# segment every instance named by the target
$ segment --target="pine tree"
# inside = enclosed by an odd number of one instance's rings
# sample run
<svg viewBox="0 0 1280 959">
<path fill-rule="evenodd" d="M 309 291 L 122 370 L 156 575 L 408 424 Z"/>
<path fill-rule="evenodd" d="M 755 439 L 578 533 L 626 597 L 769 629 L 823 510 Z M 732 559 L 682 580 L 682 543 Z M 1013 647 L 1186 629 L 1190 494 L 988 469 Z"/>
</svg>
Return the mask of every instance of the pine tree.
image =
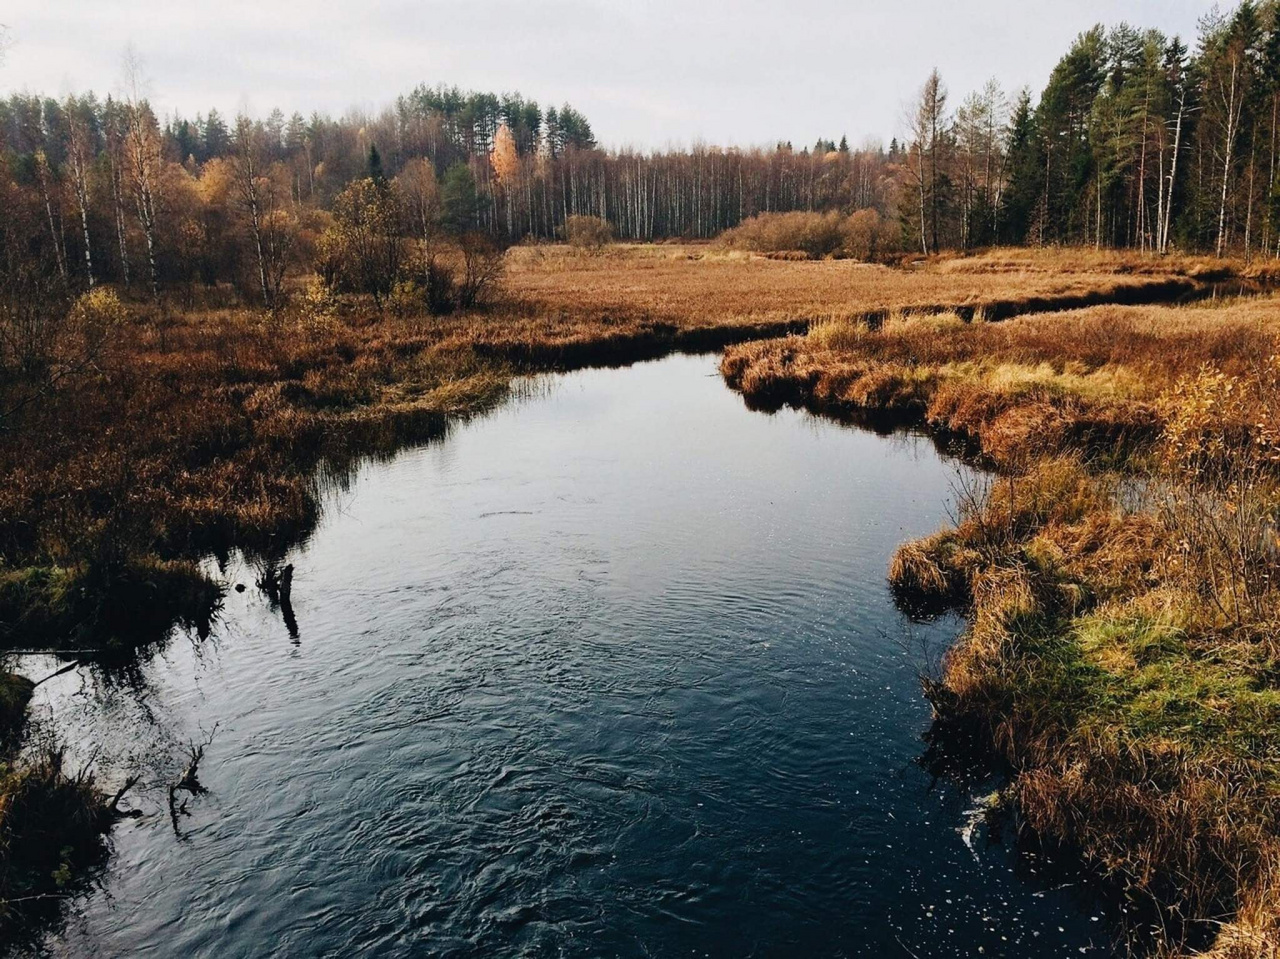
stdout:
<svg viewBox="0 0 1280 959">
<path fill-rule="evenodd" d="M 478 214 L 478 200 L 476 190 L 476 180 L 469 166 L 465 163 L 460 162 L 454 164 L 446 171 L 440 188 L 441 212 L 441 221 L 446 230 L 455 234 L 461 234 L 475 228 Z"/>
<path fill-rule="evenodd" d="M 1032 107 L 1030 93 L 1024 90 L 1018 97 L 1011 122 L 1008 156 L 1009 179 L 1003 195 L 1000 214 L 1000 238 L 1003 243 L 1023 244 L 1032 240 L 1030 233 L 1035 210 L 1043 188 L 1043 165 L 1035 114 Z"/>
<path fill-rule="evenodd" d="M 206 117 L 202 134 L 203 146 L 203 156 L 199 157 L 202 161 L 222 156 L 228 152 L 230 145 L 230 131 L 216 109 L 211 109 Z"/>
<path fill-rule="evenodd" d="M 1054 69 L 1036 112 L 1036 126 L 1045 151 L 1041 200 L 1044 210 L 1042 237 L 1058 241 L 1087 240 L 1093 210 L 1089 201 L 1097 182 L 1091 140 L 1095 104 L 1108 77 L 1109 58 L 1105 29 L 1097 26 L 1078 37 L 1067 54 Z"/>
</svg>

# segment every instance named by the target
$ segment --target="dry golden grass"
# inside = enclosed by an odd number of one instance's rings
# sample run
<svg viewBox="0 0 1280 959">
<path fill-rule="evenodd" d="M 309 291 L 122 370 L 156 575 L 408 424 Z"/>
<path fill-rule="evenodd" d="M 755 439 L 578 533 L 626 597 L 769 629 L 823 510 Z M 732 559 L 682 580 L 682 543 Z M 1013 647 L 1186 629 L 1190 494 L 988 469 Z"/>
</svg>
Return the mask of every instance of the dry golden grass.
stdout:
<svg viewBox="0 0 1280 959">
<path fill-rule="evenodd" d="M 1181 261 L 1153 261 L 1150 274 L 1123 276 L 1108 268 L 1083 261 L 1076 268 L 1065 262 L 1062 268 L 1007 272 L 996 261 L 961 271 L 951 259 L 907 270 L 843 260 L 785 261 L 704 245 L 615 246 L 598 255 L 583 255 L 562 247 L 521 247 L 510 252 L 509 287 L 536 309 L 553 315 L 564 310 L 625 319 L 644 318 L 686 326 L 789 321 L 850 320 L 897 309 L 936 310 L 951 307 L 975 308 L 1091 295 L 1112 298 L 1148 289 L 1164 298 L 1177 294 L 1164 284 L 1181 280 L 1184 294 L 1194 288 Z"/>
<path fill-rule="evenodd" d="M 955 314 L 893 315 L 881 325 L 831 320 L 815 326 L 807 336 L 732 346 L 721 363 L 725 377 L 753 403 L 766 408 L 787 403 L 836 414 L 879 414 L 920 421 L 965 436 L 997 463 L 1013 466 L 1025 458 L 1073 449 L 1129 455 L 1158 435 L 1162 423 L 1156 400 L 1176 382 L 1206 365 L 1229 376 L 1245 375 L 1274 352 L 1280 331 L 1280 314 L 1274 297 L 1242 299 L 1218 306 L 1155 307 L 1102 306 L 1062 313 L 1024 316 L 998 323 L 964 322 Z"/>
<path fill-rule="evenodd" d="M 1117 508 L 1110 486 L 1070 459 L 1043 461 L 1020 479 L 994 483 L 986 495 L 970 499 L 957 527 L 900 549 L 890 572 L 898 589 L 947 601 L 961 595 L 970 609 L 970 628 L 944 660 L 943 676 L 926 685 L 942 725 L 975 729 L 1016 770 L 1011 791 L 1026 823 L 1038 833 L 1068 842 L 1115 879 L 1151 925 L 1134 931 L 1145 948 L 1181 955 L 1195 942 L 1216 941 L 1213 955 L 1257 959 L 1280 949 L 1280 901 L 1274 897 L 1280 845 L 1280 688 L 1275 675 L 1276 646 L 1260 640 L 1280 619 L 1280 603 L 1271 591 L 1265 612 L 1243 626 L 1224 616 L 1206 591 L 1213 556 L 1200 554 L 1176 522 Z M 1194 565 L 1182 562 L 1188 548 L 1197 553 Z"/>
<path fill-rule="evenodd" d="M 1141 354 L 1155 341 L 1232 356 L 1245 352 L 1229 336 L 1207 346 L 1200 327 L 1179 321 L 1143 339 L 1125 313 L 1100 313 L 1042 323 L 966 324 L 960 318 L 1087 298 L 1160 296 L 1186 289 L 1191 265 L 1162 260 L 1150 275 L 1118 277 L 1092 254 L 1072 262 L 1055 253 L 1055 269 L 1035 269 L 1037 257 L 1000 251 L 961 269 L 950 259 L 907 270 L 845 262 L 780 262 L 709 246 L 618 246 L 590 255 L 564 247 L 522 247 L 510 251 L 504 306 L 438 319 L 405 311 L 380 315 L 358 302 L 335 303 L 299 281 L 292 306 L 274 316 L 247 309 L 171 310 L 136 304 L 111 338 L 112 349 L 93 372 L 22 412 L 0 444 L 0 557 L 11 571 L 34 565 L 72 570 L 105 553 L 109 559 L 188 559 L 236 545 L 275 555 L 312 527 L 319 513 L 314 470 L 442 430 L 448 417 L 480 410 L 500 397 L 517 373 L 629 361 L 678 349 L 707 349 L 814 328 L 809 338 L 731 352 L 725 370 L 751 395 L 778 392 L 789 401 L 810 392 L 822 403 L 886 410 L 933 404 L 935 417 L 955 425 L 1000 420 L 986 432 L 994 445 L 1015 447 L 1025 435 L 1062 429 L 1072 414 L 1044 406 L 1037 418 L 1003 416 L 1007 402 L 975 404 L 952 386 L 981 379 L 992 397 L 1039 395 L 1084 397 L 1101 410 L 1114 394 L 1140 400 L 1148 371 L 1121 371 L 1120 347 Z M 923 318 L 908 312 L 948 304 L 956 314 Z M 1059 362 L 1068 346 L 1080 354 L 1070 364 Z M 1004 269 L 1010 259 L 1030 265 L 1016 273 Z M 878 333 L 863 322 L 884 320 Z"/>
<path fill-rule="evenodd" d="M 1225 260 L 1208 256 L 1182 256 L 1160 257 L 1131 250 L 1096 249 L 1085 247 L 1047 247 L 1043 248 L 997 248 L 972 255 L 944 253 L 930 260 L 940 271 L 952 273 L 991 273 L 1032 275 L 1046 273 L 1088 273 L 1160 276 L 1171 274 L 1213 278 L 1225 278 L 1252 273 L 1241 261 Z"/>
<path fill-rule="evenodd" d="M 1161 927 L 1140 932 L 1162 954 L 1179 954 L 1214 941 L 1214 956 L 1271 957 L 1280 949 L 1280 902 L 1273 897 L 1280 854 L 1280 590 L 1274 524 L 1280 502 L 1280 407 L 1273 303 L 1268 300 L 1200 310 L 1142 310 L 1122 319 L 1099 309 L 1101 326 L 1064 336 L 1051 363 L 1044 324 L 1072 317 L 1035 317 L 969 333 L 975 342 L 944 344 L 955 323 L 934 324 L 933 347 L 951 357 L 980 343 L 996 355 L 936 364 L 931 398 L 916 398 L 930 418 L 965 428 L 1011 469 L 964 499 L 957 526 L 900 548 L 889 570 L 896 591 L 917 608 L 957 602 L 970 610 L 970 628 L 945 659 L 942 679 L 926 684 L 942 727 L 974 728 L 1016 771 L 1011 791 L 1026 823 L 1036 832 L 1068 842 L 1118 881 L 1135 902 L 1157 904 Z M 1106 402 L 1112 427 L 1135 426 L 1137 409 L 1151 413 L 1149 479 L 1135 488 L 1074 458 L 1050 458 L 1062 450 L 1079 451 Z M 1087 355 L 1126 372 L 1105 387 L 1057 372 Z M 890 350 L 901 361 L 902 341 L 868 346 L 870 334 L 839 342 L 845 351 Z M 1051 366 L 1029 378 L 1003 372 L 1010 361 Z M 1130 472 L 1137 464 L 1121 437 L 1110 461 Z M 902 337 L 910 322 L 884 336 Z"/>
</svg>

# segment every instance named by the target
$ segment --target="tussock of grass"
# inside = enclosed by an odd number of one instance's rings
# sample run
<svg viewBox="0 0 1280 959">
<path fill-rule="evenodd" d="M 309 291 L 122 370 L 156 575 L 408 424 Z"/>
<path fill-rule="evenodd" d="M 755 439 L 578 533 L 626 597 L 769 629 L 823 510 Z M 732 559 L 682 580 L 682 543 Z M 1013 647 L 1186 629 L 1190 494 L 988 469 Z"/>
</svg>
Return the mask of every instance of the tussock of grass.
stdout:
<svg viewBox="0 0 1280 959">
<path fill-rule="evenodd" d="M 1055 460 L 970 498 L 957 527 L 900 549 L 889 572 L 896 588 L 968 605 L 971 627 L 945 659 L 942 680 L 926 684 L 941 724 L 976 727 L 1014 769 L 1013 794 L 1029 827 L 1068 842 L 1122 883 L 1135 902 L 1159 902 L 1168 920 L 1159 946 L 1175 953 L 1217 933 L 1209 920 L 1235 916 L 1218 939 L 1218 956 L 1270 956 L 1280 944 L 1280 900 L 1270 899 L 1280 855 L 1280 681 L 1274 647 L 1255 638 L 1280 620 L 1280 604 L 1273 603 L 1262 618 L 1241 626 L 1222 615 L 1223 605 L 1206 599 L 1203 565 L 1171 561 L 1186 549 L 1183 535 L 1170 519 L 1118 510 L 1110 484 L 1069 460 Z"/>
<path fill-rule="evenodd" d="M 0 673 L 0 754 L 10 755 L 20 741 L 25 727 L 28 706 L 33 694 L 35 686 L 29 679 L 12 673 Z"/>
<path fill-rule="evenodd" d="M 62 751 L 47 748 L 32 758 L 0 767 L 0 929 L 12 930 L 30 915 L 48 913 L 88 867 L 105 857 L 104 833 L 113 813 L 88 772 L 74 773 L 67 772 Z"/>
<path fill-rule="evenodd" d="M 206 631 L 222 600 L 222 589 L 192 562 L 143 559 L 129 562 L 109 572 L 89 565 L 75 568 L 35 567 L 0 573 L 0 647 L 46 648 L 50 649 L 96 647 L 102 650 L 126 650 L 162 639 L 176 623 Z"/>
<path fill-rule="evenodd" d="M 1267 296 L 1215 309 L 1107 306 L 1051 315 L 1027 316 L 998 323 L 966 323 L 950 312 L 930 316 L 892 315 L 882 325 L 836 320 L 817 325 L 808 336 L 744 344 L 727 350 L 721 367 L 727 381 L 755 405 L 766 408 L 792 404 L 835 415 L 879 414 L 927 424 L 968 438 L 995 463 L 1014 467 L 1028 458 L 1075 450 L 1108 457 L 1116 463 L 1132 460 L 1159 437 L 1164 423 L 1156 404 L 1165 391 L 1206 362 L 1227 375 L 1244 375 L 1272 351 L 1280 328 L 1273 299 Z"/>
<path fill-rule="evenodd" d="M 0 672 L 0 933 L 11 943 L 16 932 L 32 928 L 30 920 L 55 913 L 86 868 L 102 860 L 105 854 L 104 833 L 116 815 L 114 805 L 97 788 L 92 774 L 86 770 L 74 774 L 66 769 L 62 750 L 48 746 L 21 751 L 28 705 L 35 687 L 31 681 L 14 674 Z"/>
</svg>

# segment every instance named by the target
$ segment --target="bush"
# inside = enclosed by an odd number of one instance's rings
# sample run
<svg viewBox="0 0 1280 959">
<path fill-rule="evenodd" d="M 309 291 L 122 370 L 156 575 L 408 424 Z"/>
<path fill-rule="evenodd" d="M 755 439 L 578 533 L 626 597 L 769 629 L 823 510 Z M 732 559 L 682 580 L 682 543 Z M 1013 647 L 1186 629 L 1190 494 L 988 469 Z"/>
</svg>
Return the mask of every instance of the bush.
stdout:
<svg viewBox="0 0 1280 959">
<path fill-rule="evenodd" d="M 126 319 L 128 313 L 113 291 L 103 288 L 91 291 L 68 303 L 65 297 L 40 287 L 19 285 L 5 288 L 0 294 L 0 425 L 55 390 L 69 387 L 80 374 L 92 373 L 106 354 L 114 332 Z"/>
<path fill-rule="evenodd" d="M 317 271 L 328 287 L 336 292 L 353 292 L 371 295 L 379 309 L 400 276 L 404 255 L 404 241 L 399 233 L 400 212 L 397 198 L 389 187 L 370 178 L 352 182 L 337 198 L 334 205 L 334 221 L 321 238 L 317 254 Z"/>
<path fill-rule="evenodd" d="M 505 252 L 493 239 L 482 233 L 472 232 L 461 237 L 459 243 L 463 266 L 462 277 L 457 287 L 457 303 L 462 308 L 467 309 L 485 305 L 490 301 L 501 279 L 505 266 Z"/>
<path fill-rule="evenodd" d="M 850 257 L 866 262 L 872 262 L 887 254 L 895 251 L 899 234 L 890 223 L 882 218 L 875 209 L 863 209 L 851 214 L 845 221 L 842 227 L 844 239 L 843 252 Z"/>
<path fill-rule="evenodd" d="M 387 299 L 387 307 L 392 314 L 398 317 L 405 317 L 410 316 L 417 312 L 425 300 L 425 291 L 414 279 L 404 279 L 396 281 Z"/>
<path fill-rule="evenodd" d="M 457 303 L 456 281 L 454 271 L 439 258 L 433 256 L 428 261 L 424 275 L 424 290 L 427 309 L 432 315 L 439 316 L 452 312 Z"/>
<path fill-rule="evenodd" d="M 15 901 L 53 897 L 65 889 L 83 868 L 101 859 L 105 851 L 103 834 L 110 821 L 110 811 L 91 774 L 85 770 L 72 775 L 66 770 L 63 750 L 50 747 L 19 767 L 7 766 L 0 778 L 0 919 L 0 924 L 7 924 L 13 917 L 12 905 Z"/>
<path fill-rule="evenodd" d="M 766 213 L 747 219 L 737 227 L 722 234 L 721 241 L 731 247 L 755 252 L 777 254 L 800 253 L 811 259 L 840 255 L 868 261 L 881 257 L 893 250 L 895 233 L 874 209 L 864 209 L 847 216 L 834 211 L 825 213 L 811 212 Z"/>
<path fill-rule="evenodd" d="M 788 212 L 760 214 L 745 221 L 737 227 L 722 235 L 723 242 L 732 247 L 764 253 L 780 253 L 799 251 L 814 259 L 834 254 L 842 248 L 844 239 L 841 229 L 842 218 L 839 213 Z"/>
<path fill-rule="evenodd" d="M 575 248 L 597 250 L 613 241 L 613 228 L 607 220 L 595 216 L 575 215 L 567 218 L 562 229 L 565 240 Z"/>
</svg>

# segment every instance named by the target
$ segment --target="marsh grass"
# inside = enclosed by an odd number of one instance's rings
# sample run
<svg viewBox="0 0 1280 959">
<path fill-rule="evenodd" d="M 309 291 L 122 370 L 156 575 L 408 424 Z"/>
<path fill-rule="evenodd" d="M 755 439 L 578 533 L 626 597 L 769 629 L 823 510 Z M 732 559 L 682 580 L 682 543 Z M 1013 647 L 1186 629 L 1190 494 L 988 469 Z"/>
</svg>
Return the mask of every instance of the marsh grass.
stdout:
<svg viewBox="0 0 1280 959">
<path fill-rule="evenodd" d="M 609 317 L 616 322 L 655 321 L 689 329 L 705 326 L 832 320 L 859 321 L 896 310 L 918 312 L 961 311 L 968 317 L 981 310 L 992 320 L 1032 311 L 1122 301 L 1165 302 L 1203 289 L 1186 260 L 1150 260 L 1149 272 L 1118 275 L 1104 264 L 1064 262 L 1063 268 L 1003 273 L 982 266 L 963 271 L 949 268 L 947 260 L 908 269 L 844 260 L 783 260 L 711 245 L 667 245 L 639 246 L 615 244 L 596 256 L 583 256 L 561 247 L 519 247 L 508 252 L 508 289 L 541 317 Z"/>
<path fill-rule="evenodd" d="M 39 747 L 29 756 L 8 759 L 0 769 L 0 928 L 9 942 L 21 938 L 23 931 L 38 932 L 40 919 L 55 915 L 80 885 L 87 870 L 104 861 L 107 851 L 104 835 L 116 812 L 100 791 L 90 770 L 69 771 L 63 751 L 53 746 Z"/>
<path fill-rule="evenodd" d="M 1097 460 L 1144 462 L 1169 417 L 1159 397 L 1196 363 L 1241 376 L 1271 338 L 1270 307 L 1244 301 L 1222 310 L 1097 307 L 1075 313 L 992 322 L 1035 309 L 1163 299 L 1196 291 L 1208 267 L 1184 261 L 1118 263 L 1095 254 L 994 252 L 974 261 L 940 259 L 906 270 L 841 261 L 795 262 L 709 246 L 610 246 L 589 257 L 560 247 L 521 247 L 507 253 L 507 297 L 498 307 L 434 317 L 397 300 L 389 312 L 301 281 L 291 282 L 292 303 L 272 313 L 236 308 L 212 293 L 185 310 L 139 303 L 112 305 L 110 336 L 95 338 L 90 362 L 81 336 L 50 340 L 51 362 L 71 372 L 11 410 L 22 376 L 0 384 L 0 645 L 128 650 L 183 620 L 200 628 L 221 596 L 198 561 L 236 548 L 269 563 L 308 535 L 320 518 L 327 483 L 342 483 L 362 460 L 441 435 L 450 421 L 488 409 L 524 374 L 730 346 L 721 368 L 756 405 L 801 404 L 836 413 L 871 412 L 965 435 L 1011 476 L 1050 456 L 1033 481 L 995 484 L 967 508 L 957 527 L 899 552 L 892 575 L 900 594 L 943 603 L 970 602 L 974 624 L 931 693 L 942 714 L 972 717 L 1023 770 L 1018 792 L 1034 826 L 1064 836 L 1159 896 L 1166 884 L 1192 879 L 1185 915 L 1230 914 L 1241 938 L 1275 920 L 1267 898 L 1280 868 L 1261 837 L 1260 790 L 1269 789 L 1270 666 L 1242 654 L 1245 635 L 1267 635 L 1255 612 L 1232 632 L 1185 614 L 1213 607 L 1201 598 L 1169 610 L 1154 607 L 1157 585 L 1180 597 L 1197 555 L 1170 558 L 1168 521 L 1116 510 L 1095 472 L 1058 453 L 1085 448 Z M 0 784 L 0 899 L 58 890 L 94 854 L 103 805 L 87 773 L 68 773 L 56 748 L 6 766 Z M 17 687 L 0 691 L 0 713 L 22 720 Z"/>
<path fill-rule="evenodd" d="M 1075 450 L 1121 462 L 1138 460 L 1160 434 L 1164 418 L 1158 406 L 1161 396 L 1181 378 L 1205 364 L 1227 376 L 1243 376 L 1273 351 L 1280 324 L 1276 319 L 1276 301 L 1269 295 L 1214 309 L 1178 307 L 1100 307 L 993 322 L 965 322 L 953 312 L 890 315 L 882 324 L 835 320 L 816 325 L 808 336 L 740 345 L 727 351 L 721 366 L 726 379 L 752 403 L 766 408 L 790 404 L 838 415 L 870 409 L 965 436 L 996 464 L 1009 467 L 1028 457 Z"/>
<path fill-rule="evenodd" d="M 1271 426 L 1275 413 L 1272 379 L 1264 370 L 1227 388 L 1219 376 L 1200 373 L 1178 382 L 1160 404 L 1170 411 L 1142 505 L 1121 505 L 1120 480 L 1072 457 L 1030 460 L 1024 471 L 992 480 L 963 497 L 955 527 L 899 549 L 889 572 L 896 591 L 917 603 L 958 604 L 969 609 L 969 629 L 944 660 L 942 676 L 925 684 L 940 724 L 975 729 L 1014 770 L 1012 794 L 1029 829 L 1069 843 L 1118 884 L 1132 904 L 1153 903 L 1136 935 L 1146 951 L 1175 954 L 1212 945 L 1220 956 L 1272 956 L 1280 945 L 1280 902 L 1274 898 L 1280 839 L 1280 645 L 1275 638 L 1280 611 L 1273 526 L 1277 502 Z M 1249 426 L 1248 438 L 1223 444 L 1221 423 L 1210 423 L 1205 411 Z"/>
<path fill-rule="evenodd" d="M 107 850 L 103 835 L 117 816 L 116 802 L 99 791 L 91 768 L 67 769 L 64 752 L 53 742 L 26 742 L 25 717 L 35 686 L 30 680 L 6 671 L 0 674 L 0 933 L 8 944 L 37 936 L 44 918 L 58 915 L 66 900 L 81 886 L 86 870 L 104 860 Z"/>
</svg>

